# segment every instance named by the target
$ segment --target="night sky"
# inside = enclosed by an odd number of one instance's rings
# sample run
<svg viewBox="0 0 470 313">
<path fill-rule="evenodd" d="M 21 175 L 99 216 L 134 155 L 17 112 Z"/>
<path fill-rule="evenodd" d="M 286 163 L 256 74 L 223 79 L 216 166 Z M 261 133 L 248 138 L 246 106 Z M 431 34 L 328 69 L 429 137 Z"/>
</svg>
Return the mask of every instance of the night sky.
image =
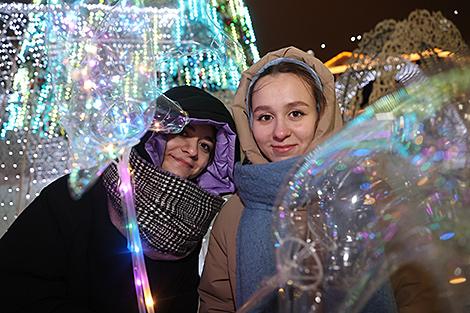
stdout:
<svg viewBox="0 0 470 313">
<path fill-rule="evenodd" d="M 351 1 L 335 0 L 326 1 L 310 0 L 245 0 L 245 3 L 249 8 L 260 54 L 286 46 L 293 45 L 306 50 L 312 49 L 316 56 L 322 60 L 326 61 L 340 52 L 346 50 L 350 51 L 357 47 L 357 42 L 351 42 L 350 38 L 373 29 L 377 23 L 385 19 L 401 20 L 407 18 L 410 12 L 416 9 L 426 9 L 430 11 L 441 11 L 445 17 L 451 20 L 461 32 L 466 42 L 470 44 L 470 0 L 396 0 L 392 1 L 374 0 Z M 325 43 L 326 48 L 321 48 L 321 43 Z M 458 14 L 453 13 L 456 9 Z"/>
</svg>

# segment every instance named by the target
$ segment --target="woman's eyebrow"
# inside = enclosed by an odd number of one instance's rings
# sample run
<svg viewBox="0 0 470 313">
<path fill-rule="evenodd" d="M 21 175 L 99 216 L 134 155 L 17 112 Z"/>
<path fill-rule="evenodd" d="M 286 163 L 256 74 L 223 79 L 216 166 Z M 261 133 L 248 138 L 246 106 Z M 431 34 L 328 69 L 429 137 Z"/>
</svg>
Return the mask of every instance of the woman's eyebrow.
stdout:
<svg viewBox="0 0 470 313">
<path fill-rule="evenodd" d="M 215 138 L 210 136 L 207 136 L 203 138 L 207 140 L 208 140 L 212 143 L 215 144 Z"/>
<path fill-rule="evenodd" d="M 306 107 L 310 106 L 309 104 L 304 102 L 305 101 L 294 101 L 289 103 L 288 102 L 288 106 L 292 107 L 301 106 L 308 106 Z"/>
<path fill-rule="evenodd" d="M 185 127 L 188 131 L 189 129 L 192 133 L 196 131 L 195 127 L 193 125 L 189 124 Z M 202 138 L 208 140 L 214 144 L 215 144 L 215 138 L 210 136 L 206 136 Z"/>
<path fill-rule="evenodd" d="M 303 101 L 294 101 L 286 104 L 288 105 L 287 106 L 292 107 L 303 106 L 307 107 L 311 106 L 307 103 Z M 264 105 L 260 105 L 255 108 L 253 112 L 254 113 L 258 111 L 268 111 L 272 108 L 270 106 Z"/>
<path fill-rule="evenodd" d="M 269 106 L 263 105 L 259 105 L 261 106 L 257 106 L 253 111 L 253 113 L 257 112 L 258 111 L 267 111 L 271 108 Z"/>
</svg>

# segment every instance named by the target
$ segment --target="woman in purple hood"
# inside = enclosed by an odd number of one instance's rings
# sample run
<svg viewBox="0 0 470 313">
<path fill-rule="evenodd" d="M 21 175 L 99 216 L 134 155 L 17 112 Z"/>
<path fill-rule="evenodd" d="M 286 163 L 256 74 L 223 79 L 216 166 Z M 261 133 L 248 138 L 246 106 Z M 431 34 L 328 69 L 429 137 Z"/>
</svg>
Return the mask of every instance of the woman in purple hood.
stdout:
<svg viewBox="0 0 470 313">
<path fill-rule="evenodd" d="M 199 282 L 198 265 L 201 242 L 212 220 L 223 204 L 221 195 L 234 192 L 233 167 L 237 157 L 238 144 L 232 117 L 222 102 L 199 88 L 184 86 L 171 89 L 164 94 L 178 103 L 189 114 L 190 122 L 180 134 L 167 135 L 148 132 L 132 150 L 130 160 L 134 181 L 136 211 L 149 280 L 157 312 L 196 312 L 198 307 L 197 287 Z M 20 215 L 0 241 L 0 300 L 2 312 L 107 313 L 124 313 L 139 312 L 133 282 L 131 254 L 127 248 L 118 188 L 118 175 L 115 165 L 110 165 L 95 185 L 78 200 L 72 199 L 67 186 L 67 175 L 48 185 Z"/>
</svg>

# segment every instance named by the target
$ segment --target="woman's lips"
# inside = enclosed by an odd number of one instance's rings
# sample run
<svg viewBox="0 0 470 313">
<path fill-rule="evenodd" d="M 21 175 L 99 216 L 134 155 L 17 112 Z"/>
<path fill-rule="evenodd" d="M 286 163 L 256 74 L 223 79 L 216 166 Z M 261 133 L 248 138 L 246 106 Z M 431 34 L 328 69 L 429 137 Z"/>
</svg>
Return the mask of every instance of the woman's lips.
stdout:
<svg viewBox="0 0 470 313">
<path fill-rule="evenodd" d="M 272 145 L 272 148 L 274 152 L 280 154 L 284 154 L 288 153 L 294 149 L 296 145 L 294 144 L 292 145 Z"/>
<path fill-rule="evenodd" d="M 181 164 L 189 168 L 193 168 L 193 165 L 190 163 L 186 161 L 185 160 L 172 155 L 171 156 L 172 158 L 177 161 L 177 163 Z"/>
</svg>

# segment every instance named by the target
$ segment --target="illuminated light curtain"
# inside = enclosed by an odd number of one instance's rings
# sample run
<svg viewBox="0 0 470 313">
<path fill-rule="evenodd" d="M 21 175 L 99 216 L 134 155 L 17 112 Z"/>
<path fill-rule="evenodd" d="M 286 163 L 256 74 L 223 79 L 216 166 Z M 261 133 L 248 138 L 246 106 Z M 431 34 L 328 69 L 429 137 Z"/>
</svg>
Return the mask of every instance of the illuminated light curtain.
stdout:
<svg viewBox="0 0 470 313">
<path fill-rule="evenodd" d="M 47 52 L 45 48 L 45 6 L 38 0 L 31 4 L 0 4 L 0 158 L 0 237 L 24 207 L 30 203 L 43 187 L 58 177 L 68 173 L 68 145 L 64 132 L 59 125 L 58 108 L 51 104 L 52 83 L 48 68 Z M 227 34 L 237 42 L 241 49 L 228 53 L 228 60 L 222 65 L 211 52 L 166 60 L 156 67 L 159 89 L 165 90 L 177 85 L 187 84 L 197 86 L 217 94 L 233 92 L 237 87 L 242 71 L 259 58 L 255 37 L 248 10 L 242 1 L 212 0 L 208 1 L 192 0 L 182 0 L 168 1 L 152 1 L 154 18 L 158 21 L 152 35 L 152 39 L 158 42 L 158 51 L 162 55 L 171 50 L 181 37 L 191 38 L 192 34 L 184 34 L 186 24 L 196 20 L 205 22 L 208 29 L 212 28 L 213 33 L 222 32 Z M 67 94 L 67 90 L 60 91 Z"/>
</svg>

